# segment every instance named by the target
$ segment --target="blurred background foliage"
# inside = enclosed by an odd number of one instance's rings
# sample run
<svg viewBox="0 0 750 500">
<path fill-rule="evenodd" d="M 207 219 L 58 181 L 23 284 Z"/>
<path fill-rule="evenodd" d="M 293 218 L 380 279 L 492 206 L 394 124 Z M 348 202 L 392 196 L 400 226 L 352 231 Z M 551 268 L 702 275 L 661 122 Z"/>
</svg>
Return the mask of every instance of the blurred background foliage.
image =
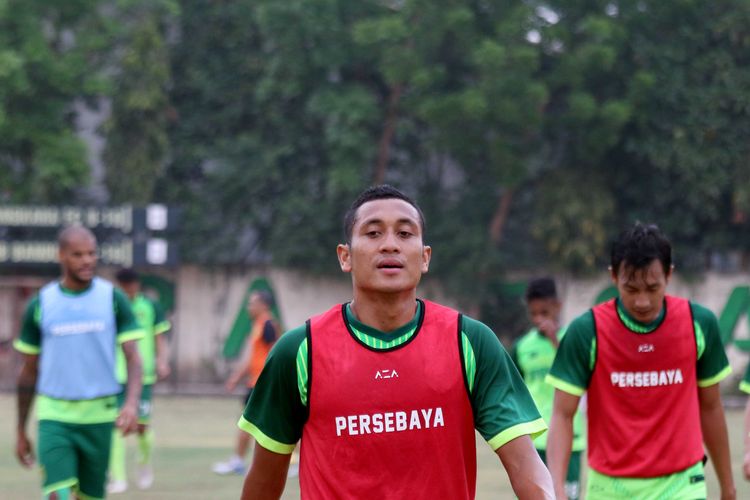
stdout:
<svg viewBox="0 0 750 500">
<path fill-rule="evenodd" d="M 739 253 L 747 266 L 750 227 L 750 0 L 674 1 L 524 0 L 219 0 L 200 2 L 172 0 L 0 0 L 0 201 L 8 203 L 167 203 L 183 209 L 182 260 L 210 265 L 268 263 L 322 273 L 339 273 L 333 248 L 341 238 L 341 215 L 356 194 L 371 183 L 390 182 L 417 198 L 427 215 L 427 240 L 435 249 L 432 270 L 451 294 L 471 305 L 484 298 L 483 308 L 503 295 L 501 283 L 510 271 L 591 273 L 607 265 L 607 242 L 634 219 L 659 223 L 675 242 L 677 264 L 685 271 L 704 271 L 719 256 Z M 98 177 L 76 132 L 80 107 L 94 108 L 106 117 L 98 131 L 105 140 Z M 104 197 L 89 188 L 103 183 Z"/>
</svg>

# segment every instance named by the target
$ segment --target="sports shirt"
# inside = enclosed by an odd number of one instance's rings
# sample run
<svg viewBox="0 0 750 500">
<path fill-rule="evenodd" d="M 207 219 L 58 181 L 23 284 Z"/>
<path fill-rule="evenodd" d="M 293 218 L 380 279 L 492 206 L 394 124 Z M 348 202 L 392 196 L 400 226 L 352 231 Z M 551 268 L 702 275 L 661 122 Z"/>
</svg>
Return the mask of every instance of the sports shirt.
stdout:
<svg viewBox="0 0 750 500">
<path fill-rule="evenodd" d="M 492 330 L 481 322 L 462 315 L 460 346 L 475 427 L 494 450 L 522 435 L 529 435 L 533 438 L 545 431 L 546 427 L 516 367 Z M 308 414 L 308 392 L 311 373 L 308 367 L 309 357 L 305 326 L 300 326 L 281 336 L 271 351 L 243 415 L 238 423 L 240 428 L 250 433 L 265 448 L 278 453 L 291 453 L 300 437 Z M 398 347 L 416 334 L 424 306 L 418 300 L 415 316 L 409 323 L 391 332 L 383 332 L 358 322 L 347 303 L 346 318 L 353 335 L 373 349 L 387 351 Z"/>
<path fill-rule="evenodd" d="M 741 382 L 740 383 L 740 388 L 743 392 L 750 393 L 750 363 L 748 363 L 747 370 L 746 368 L 745 374 Z"/>
<path fill-rule="evenodd" d="M 566 334 L 559 346 L 557 354 L 546 380 L 556 388 L 573 395 L 580 396 L 587 390 L 596 361 L 596 339 L 593 312 L 589 310 L 574 320 L 569 326 Z M 718 322 L 714 314 L 706 308 L 691 302 L 690 305 L 693 317 L 697 352 L 696 368 L 699 387 L 706 387 L 716 384 L 732 372 L 721 340 Z M 658 318 L 646 325 L 637 322 L 627 312 L 617 300 L 617 309 L 619 317 L 631 331 L 646 335 L 654 330 L 663 322 L 666 312 L 664 307 Z"/>
<path fill-rule="evenodd" d="M 115 420 L 117 413 L 116 395 L 90 400 L 71 401 L 52 398 L 42 395 L 37 395 L 37 416 L 39 420 L 53 420 L 70 423 L 85 424 L 108 422 Z M 43 350 L 41 329 L 41 308 L 38 293 L 30 300 L 23 315 L 20 335 L 14 342 L 15 349 L 25 354 L 37 355 Z M 117 343 L 121 344 L 128 341 L 141 339 L 144 335 L 143 331 L 139 326 L 133 313 L 127 297 L 123 292 L 115 288 L 113 292 L 113 303 L 117 332 Z M 67 289 L 59 285 L 64 294 L 75 296 L 85 293 L 88 289 L 77 291 Z"/>
<path fill-rule="evenodd" d="M 554 387 L 544 381 L 555 358 L 556 349 L 550 340 L 536 328 L 533 328 L 516 340 L 510 354 L 534 400 L 536 405 L 545 421 L 549 422 L 552 414 L 554 395 Z M 585 439 L 582 420 L 580 414 L 576 414 L 574 421 L 574 435 L 572 451 L 582 451 L 585 447 Z M 539 450 L 546 450 L 547 432 L 534 439 L 534 446 Z M 562 327 L 557 334 L 558 341 L 564 337 L 566 329 Z"/>
<path fill-rule="evenodd" d="M 130 303 L 133 312 L 137 321 L 144 333 L 144 337 L 138 341 L 139 352 L 141 356 L 143 377 L 142 381 L 144 385 L 154 384 L 157 378 L 156 371 L 156 337 L 170 330 L 171 324 L 166 318 L 158 304 L 143 294 L 137 294 Z M 117 379 L 123 385 L 127 380 L 127 370 L 126 361 L 122 350 L 118 348 L 116 361 Z"/>
</svg>

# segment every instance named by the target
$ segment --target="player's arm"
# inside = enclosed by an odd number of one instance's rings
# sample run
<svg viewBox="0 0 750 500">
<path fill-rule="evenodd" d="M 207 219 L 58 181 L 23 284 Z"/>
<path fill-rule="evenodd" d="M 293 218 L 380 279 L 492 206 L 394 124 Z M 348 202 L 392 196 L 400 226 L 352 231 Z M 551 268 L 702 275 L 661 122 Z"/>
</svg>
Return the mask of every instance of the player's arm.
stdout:
<svg viewBox="0 0 750 500">
<path fill-rule="evenodd" d="M 547 463 L 554 486 L 554 489 L 558 499 L 565 499 L 565 480 L 572 447 L 573 433 L 573 420 L 578 407 L 580 397 L 555 389 L 553 409 L 550 421 L 550 426 L 547 443 Z"/>
<path fill-rule="evenodd" d="M 516 496 L 520 499 L 555 499 L 553 487 L 549 472 L 543 463 L 537 452 L 529 435 L 522 435 L 512 440 L 500 447 L 496 451 L 507 473 Z"/>
<path fill-rule="evenodd" d="M 748 398 L 745 409 L 744 422 L 744 448 L 745 452 L 743 466 L 744 475 L 746 480 L 750 481 L 750 398 Z M 750 365 L 748 369 L 750 370 Z"/>
<path fill-rule="evenodd" d="M 235 388 L 242 380 L 244 377 L 248 375 L 248 368 L 252 354 L 252 349 L 250 339 L 248 339 L 242 356 L 240 356 L 239 360 L 225 383 L 225 388 L 228 392 L 232 392 Z"/>
<path fill-rule="evenodd" d="M 291 455 L 302 433 L 302 429 L 307 418 L 308 365 L 309 361 L 305 327 L 300 327 L 282 335 L 271 350 L 238 426 L 253 436 L 256 442 L 254 455 L 250 470 L 246 476 L 242 499 L 279 499 L 285 484 Z"/>
<path fill-rule="evenodd" d="M 705 445 L 714 467 L 720 488 L 722 500 L 736 499 L 736 492 L 732 474 L 727 427 L 718 384 L 707 387 L 699 387 L 699 397 L 701 428 Z"/>
<path fill-rule="evenodd" d="M 17 429 L 16 454 L 19 461 L 24 467 L 30 467 L 34 462 L 34 449 L 26 433 L 26 426 L 35 395 L 36 384 L 38 375 L 38 359 L 41 348 L 41 331 L 39 325 L 40 312 L 38 296 L 34 296 L 27 306 L 22 319 L 20 336 L 14 342 L 14 348 L 23 355 L 23 360 L 21 370 L 17 379 Z"/>
<path fill-rule="evenodd" d="M 116 426 L 122 430 L 123 434 L 127 434 L 137 429 L 138 405 L 142 388 L 142 365 L 136 341 L 131 340 L 120 344 L 126 360 L 128 379 L 126 390 L 126 397 L 125 402 L 116 421 Z"/>
<path fill-rule="evenodd" d="M 35 395 L 35 389 L 38 373 L 38 354 L 23 354 L 23 364 L 17 380 L 17 409 L 18 413 L 17 428 L 16 453 L 18 459 L 21 464 L 26 467 L 31 467 L 34 462 L 34 458 L 33 447 L 26 433 L 26 425 L 31 408 Z"/>
<path fill-rule="evenodd" d="M 156 370 L 159 381 L 167 378 L 171 372 L 169 361 L 169 342 L 166 334 L 171 328 L 171 324 L 158 304 L 152 301 L 152 305 L 154 310 L 154 326 L 153 326 L 155 337 L 156 359 Z"/>
<path fill-rule="evenodd" d="M 591 378 L 595 356 L 595 327 L 592 312 L 588 311 L 572 322 L 568 327 L 559 345 L 553 364 L 544 381 L 556 387 L 547 445 L 547 462 L 557 496 L 561 499 L 566 498 L 564 486 L 567 468 L 571 454 L 573 435 L 573 421 L 581 397 L 585 392 Z"/>
<path fill-rule="evenodd" d="M 156 365 L 157 375 L 160 381 L 167 378 L 171 372 L 169 364 L 169 346 L 168 341 L 165 335 L 161 334 L 156 336 Z"/>
<path fill-rule="evenodd" d="M 113 292 L 113 304 L 117 329 L 117 341 L 120 345 L 126 361 L 127 375 L 126 399 L 116 421 L 116 425 L 125 434 L 135 431 L 137 427 L 138 405 L 142 387 L 142 364 L 136 342 L 144 337 L 144 332 L 138 324 L 132 310 L 128 299 L 123 292 L 115 288 Z"/>
<path fill-rule="evenodd" d="M 279 454 L 260 446 L 255 446 L 252 464 L 244 482 L 241 500 L 278 500 L 281 496 L 285 486 L 291 454 Z"/>
</svg>

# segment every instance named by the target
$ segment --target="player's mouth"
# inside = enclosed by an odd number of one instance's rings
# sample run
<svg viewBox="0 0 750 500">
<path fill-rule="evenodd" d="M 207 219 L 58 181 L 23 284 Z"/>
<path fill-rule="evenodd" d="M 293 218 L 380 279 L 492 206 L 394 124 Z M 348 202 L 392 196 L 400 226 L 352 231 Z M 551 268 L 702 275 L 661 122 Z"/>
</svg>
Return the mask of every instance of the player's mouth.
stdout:
<svg viewBox="0 0 750 500">
<path fill-rule="evenodd" d="M 388 273 L 393 273 L 397 272 L 405 267 L 402 262 L 396 259 L 384 259 L 377 264 L 377 268 L 384 271 Z"/>
</svg>

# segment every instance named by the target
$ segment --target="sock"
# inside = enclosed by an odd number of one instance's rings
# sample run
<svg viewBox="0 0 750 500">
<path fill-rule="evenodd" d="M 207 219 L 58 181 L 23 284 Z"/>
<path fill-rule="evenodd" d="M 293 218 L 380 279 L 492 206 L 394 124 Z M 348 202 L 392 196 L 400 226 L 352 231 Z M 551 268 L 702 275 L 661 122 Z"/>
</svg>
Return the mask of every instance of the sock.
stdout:
<svg viewBox="0 0 750 500">
<path fill-rule="evenodd" d="M 113 429 L 112 442 L 110 455 L 109 472 L 109 481 L 126 481 L 126 445 L 124 437 L 119 429 Z"/>
<path fill-rule="evenodd" d="M 149 464 L 151 457 L 151 453 L 153 446 L 154 434 L 151 428 L 149 426 L 142 435 L 138 435 L 138 464 Z"/>
</svg>

